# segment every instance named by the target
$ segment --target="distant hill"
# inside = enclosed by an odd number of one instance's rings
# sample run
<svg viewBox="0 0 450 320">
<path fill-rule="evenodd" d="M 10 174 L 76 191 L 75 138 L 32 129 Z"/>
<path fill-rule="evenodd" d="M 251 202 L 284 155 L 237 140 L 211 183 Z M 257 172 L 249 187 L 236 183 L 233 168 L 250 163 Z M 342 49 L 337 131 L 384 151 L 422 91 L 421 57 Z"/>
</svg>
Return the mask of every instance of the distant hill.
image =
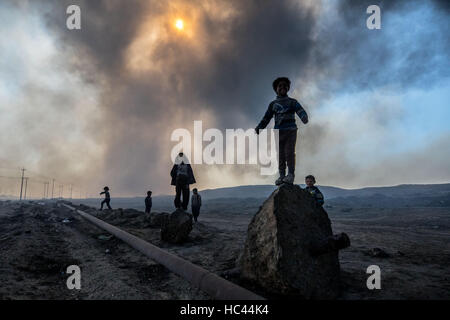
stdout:
<svg viewBox="0 0 450 320">
<path fill-rule="evenodd" d="M 0 195 L 0 200 L 17 200 L 18 198 L 17 196 L 9 195 L 2 195 L 4 194 Z"/>
<path fill-rule="evenodd" d="M 229 198 L 267 198 L 277 187 L 274 185 L 248 185 L 244 186 L 240 186 L 234 187 L 213 189 L 209 189 L 201 190 L 202 197 L 206 199 Z M 326 197 L 331 198 L 342 196 L 344 196 L 347 190 L 336 187 L 326 186 L 320 186 L 321 191 L 323 192 Z M 305 185 L 300 185 L 301 187 L 305 187 Z"/>
<path fill-rule="evenodd" d="M 433 184 L 427 185 L 403 185 L 384 187 L 370 187 L 358 189 L 346 189 L 328 186 L 318 186 L 325 196 L 325 207 L 330 206 L 364 208 L 426 207 L 450 207 L 450 184 Z M 224 211 L 228 206 L 231 213 L 234 209 L 230 207 L 238 206 L 242 212 L 248 210 L 252 212 L 253 207 L 257 207 L 275 190 L 276 186 L 272 185 L 249 185 L 235 187 L 199 190 L 205 205 L 208 205 L 210 211 L 219 210 Z M 144 197 L 134 197 L 132 198 L 112 198 L 113 207 L 132 208 L 142 209 L 144 205 Z M 171 210 L 173 206 L 174 195 L 153 196 L 153 206 L 159 210 Z M 98 207 L 101 200 L 99 199 L 73 199 L 74 203 L 83 203 Z"/>
<path fill-rule="evenodd" d="M 404 185 L 381 187 L 369 187 L 358 189 L 346 189 L 329 186 L 318 186 L 326 198 L 331 199 L 341 197 L 366 197 L 381 196 L 397 198 L 398 197 L 421 197 L 450 196 L 450 183 L 448 184 L 425 184 L 421 185 L 417 184 L 411 185 Z M 273 185 L 248 185 L 246 186 L 239 186 L 235 187 L 201 190 L 202 197 L 206 199 L 225 198 L 267 198 L 277 187 Z"/>
</svg>

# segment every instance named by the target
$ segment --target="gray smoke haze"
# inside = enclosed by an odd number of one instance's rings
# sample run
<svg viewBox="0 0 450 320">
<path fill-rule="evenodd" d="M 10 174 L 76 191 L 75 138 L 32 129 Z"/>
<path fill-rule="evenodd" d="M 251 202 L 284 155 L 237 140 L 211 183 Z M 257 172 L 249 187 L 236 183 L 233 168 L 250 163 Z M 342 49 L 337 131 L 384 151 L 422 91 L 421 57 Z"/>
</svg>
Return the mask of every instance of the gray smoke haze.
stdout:
<svg viewBox="0 0 450 320">
<path fill-rule="evenodd" d="M 192 130 L 194 120 L 203 120 L 204 128 L 254 128 L 275 96 L 271 84 L 274 78 L 283 75 L 293 79 L 291 95 L 303 103 L 311 118 L 310 125 L 300 128 L 297 169 L 300 176 L 311 172 L 320 177 L 320 183 L 351 187 L 416 182 L 437 182 L 450 179 L 450 168 L 440 160 L 438 172 L 432 168 L 421 168 L 424 153 L 416 151 L 371 163 L 372 159 L 362 159 L 349 148 L 353 136 L 369 127 L 374 149 L 390 124 L 405 115 L 395 102 L 376 96 L 367 97 L 367 108 L 358 115 L 359 124 L 355 126 L 346 119 L 337 124 L 340 114 L 330 113 L 336 118 L 322 119 L 321 108 L 340 92 L 356 92 L 380 88 L 429 87 L 449 77 L 448 1 L 435 1 L 424 4 L 418 1 L 379 1 L 383 14 L 383 29 L 375 33 L 365 27 L 366 9 L 371 1 L 174 1 L 168 2 L 136 0 L 60 1 L 16 1 L 9 6 L 42 18 L 59 52 L 52 67 L 60 73 L 75 75 L 63 88 L 53 91 L 31 82 L 23 88 L 21 105 L 36 105 L 40 107 L 28 111 L 22 124 L 27 134 L 24 139 L 31 147 L 19 150 L 6 140 L 1 142 L 8 152 L 8 156 L 25 165 L 31 163 L 34 171 L 82 186 L 92 193 L 104 185 L 109 185 L 115 194 L 127 195 L 142 194 L 149 188 L 156 194 L 169 192 L 170 152 L 175 143 L 170 141 L 171 132 L 178 127 Z M 260 177 L 256 166 L 203 166 L 194 167 L 199 188 L 244 184 L 271 183 L 274 177 Z M 385 45 L 396 31 L 403 32 L 406 25 L 400 16 L 423 6 L 435 13 L 434 28 L 416 38 L 409 33 L 395 46 Z M 82 12 L 82 31 L 70 31 L 65 28 L 66 8 L 72 4 L 80 5 Z M 448 155 L 439 149 L 449 141 L 445 136 L 423 149 L 434 153 L 438 159 L 448 159 Z M 401 166 L 407 158 L 409 170 L 425 172 L 412 177 L 402 170 L 386 179 L 385 171 Z M 178 16 L 186 21 L 186 34 L 178 34 L 171 25 Z M 52 136 L 48 131 L 73 132 L 66 135 Z M 37 126 L 35 121 L 40 118 L 50 119 Z M 67 118 L 75 109 L 79 118 Z M 432 45 L 424 35 L 434 38 Z M 30 157 L 29 150 L 37 154 Z"/>
</svg>

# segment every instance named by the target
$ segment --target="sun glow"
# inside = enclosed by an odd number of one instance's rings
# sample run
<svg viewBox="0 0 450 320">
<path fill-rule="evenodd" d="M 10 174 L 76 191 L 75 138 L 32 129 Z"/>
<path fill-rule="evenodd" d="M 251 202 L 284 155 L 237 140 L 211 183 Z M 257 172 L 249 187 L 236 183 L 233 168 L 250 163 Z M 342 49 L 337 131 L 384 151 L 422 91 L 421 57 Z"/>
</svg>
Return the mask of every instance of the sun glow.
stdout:
<svg viewBox="0 0 450 320">
<path fill-rule="evenodd" d="M 179 19 L 177 21 L 176 19 L 175 27 L 180 30 L 183 30 L 184 28 L 184 24 L 183 20 Z"/>
<path fill-rule="evenodd" d="M 170 5 L 165 7 L 166 10 L 157 14 L 150 12 L 142 22 L 135 36 L 126 50 L 126 59 L 127 69 L 138 75 L 144 72 L 164 72 L 169 63 L 174 63 L 177 58 L 171 55 L 171 50 L 165 52 L 168 54 L 162 54 L 164 48 L 172 48 L 176 50 L 190 51 L 195 58 L 200 60 L 207 59 L 209 54 L 210 42 L 209 44 L 210 34 L 208 28 L 198 23 L 206 15 L 218 23 L 225 25 L 221 32 L 227 35 L 226 26 L 228 21 L 239 13 L 227 2 L 221 2 L 220 6 L 215 5 L 214 1 L 210 2 L 206 1 L 204 6 L 198 8 L 194 3 L 181 0 L 170 1 Z M 219 46 L 224 45 L 221 34 L 218 39 L 214 39 L 214 46 Z"/>
</svg>

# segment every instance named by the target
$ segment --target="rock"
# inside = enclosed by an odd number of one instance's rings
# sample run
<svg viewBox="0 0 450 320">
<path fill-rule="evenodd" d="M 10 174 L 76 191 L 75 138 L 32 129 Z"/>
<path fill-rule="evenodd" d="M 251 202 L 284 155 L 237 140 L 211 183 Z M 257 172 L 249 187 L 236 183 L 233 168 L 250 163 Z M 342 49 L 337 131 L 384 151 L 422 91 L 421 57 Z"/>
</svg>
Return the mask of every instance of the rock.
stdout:
<svg viewBox="0 0 450 320">
<path fill-rule="evenodd" d="M 122 210 L 122 216 L 124 216 L 128 219 L 131 219 L 141 217 L 144 213 L 141 211 L 140 211 L 133 209 L 124 209 L 126 210 Z"/>
<path fill-rule="evenodd" d="M 340 269 L 337 250 L 350 244 L 347 234 L 333 236 L 330 221 L 326 212 L 322 207 L 318 206 L 311 195 L 297 185 L 283 185 L 273 192 L 253 218 L 249 226 L 245 246 L 238 262 L 241 272 L 241 277 L 246 280 L 252 281 L 270 293 L 295 296 L 308 299 L 334 299 L 339 295 L 340 276 Z"/>
<path fill-rule="evenodd" d="M 333 235 L 321 240 L 321 241 L 312 244 L 310 250 L 311 255 L 316 256 L 332 251 L 337 251 L 346 248 L 350 245 L 350 240 L 347 234 L 343 233 Z"/>
<path fill-rule="evenodd" d="M 372 249 L 365 251 L 364 254 L 372 257 L 381 258 L 388 258 L 391 256 L 387 252 L 379 248 L 372 248 Z"/>
<path fill-rule="evenodd" d="M 164 218 L 161 225 L 161 239 L 168 242 L 173 243 L 181 243 L 187 240 L 188 236 L 192 229 L 192 217 L 193 216 L 182 210 L 178 209 L 169 215 Z"/>
<path fill-rule="evenodd" d="M 235 268 L 227 270 L 226 270 L 220 273 L 219 275 L 224 278 L 228 280 L 228 279 L 237 278 L 240 276 L 240 272 L 241 272 L 239 268 Z"/>
<path fill-rule="evenodd" d="M 161 227 L 163 222 L 170 214 L 165 212 L 160 213 L 156 212 L 152 213 L 151 213 L 147 216 L 147 220 L 148 220 L 151 227 Z"/>
<path fill-rule="evenodd" d="M 88 206 L 83 204 L 79 204 L 79 209 L 83 211 L 90 209 L 92 209 L 92 208 Z"/>
<path fill-rule="evenodd" d="M 100 235 L 97 237 L 99 240 L 106 241 L 111 240 L 113 237 L 113 235 Z"/>
</svg>

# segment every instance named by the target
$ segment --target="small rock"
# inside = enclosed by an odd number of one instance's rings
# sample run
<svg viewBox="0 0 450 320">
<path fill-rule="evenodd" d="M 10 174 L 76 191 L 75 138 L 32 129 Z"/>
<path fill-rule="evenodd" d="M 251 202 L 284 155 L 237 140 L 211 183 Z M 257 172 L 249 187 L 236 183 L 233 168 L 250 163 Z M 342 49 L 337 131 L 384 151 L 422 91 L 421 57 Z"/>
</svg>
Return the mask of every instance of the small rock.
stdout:
<svg viewBox="0 0 450 320">
<path fill-rule="evenodd" d="M 387 252 L 379 248 L 372 248 L 372 249 L 365 251 L 364 254 L 372 257 L 381 258 L 389 258 L 390 256 Z"/>
<path fill-rule="evenodd" d="M 163 219 L 161 227 L 161 240 L 166 241 L 172 243 L 181 243 L 187 240 L 188 236 L 192 229 L 192 215 L 182 210 L 178 209 L 175 211 L 164 219 Z"/>
<path fill-rule="evenodd" d="M 113 235 L 108 235 L 110 236 L 104 235 L 99 235 L 97 238 L 100 240 L 107 241 L 113 238 Z"/>
</svg>

